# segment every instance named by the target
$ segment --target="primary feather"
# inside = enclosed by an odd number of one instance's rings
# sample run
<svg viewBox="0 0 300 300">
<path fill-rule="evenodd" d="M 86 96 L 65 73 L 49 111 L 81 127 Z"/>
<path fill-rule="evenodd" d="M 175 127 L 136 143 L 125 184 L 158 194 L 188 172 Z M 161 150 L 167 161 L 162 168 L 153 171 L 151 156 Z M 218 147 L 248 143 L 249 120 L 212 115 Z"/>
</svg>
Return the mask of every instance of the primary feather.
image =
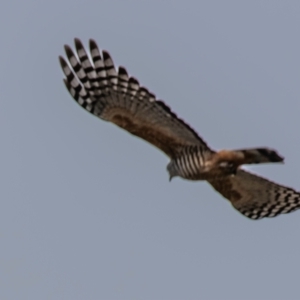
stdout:
<svg viewBox="0 0 300 300">
<path fill-rule="evenodd" d="M 137 136 L 146 140 L 162 150 L 170 157 L 175 157 L 178 152 L 186 145 L 196 145 L 206 151 L 210 151 L 209 147 L 205 143 L 192 128 L 174 114 L 167 105 L 156 99 L 155 95 L 151 93 L 145 88 L 140 86 L 138 81 L 134 77 L 129 77 L 125 68 L 121 67 L 116 71 L 112 60 L 108 52 L 102 50 L 102 55 L 94 41 L 90 39 L 90 44 L 91 62 L 80 40 L 75 39 L 75 43 L 78 59 L 69 46 L 65 46 L 66 52 L 70 65 L 60 56 L 60 62 L 66 77 L 65 82 L 67 88 L 75 100 L 84 108 L 93 114 L 104 120 L 109 121 Z"/>
</svg>

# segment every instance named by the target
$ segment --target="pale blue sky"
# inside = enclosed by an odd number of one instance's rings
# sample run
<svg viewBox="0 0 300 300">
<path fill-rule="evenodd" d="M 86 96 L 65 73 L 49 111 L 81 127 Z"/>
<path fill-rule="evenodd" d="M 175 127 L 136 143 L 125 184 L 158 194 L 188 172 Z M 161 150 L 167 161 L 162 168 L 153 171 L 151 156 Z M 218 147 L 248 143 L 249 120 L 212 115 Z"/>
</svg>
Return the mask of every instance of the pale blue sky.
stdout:
<svg viewBox="0 0 300 300">
<path fill-rule="evenodd" d="M 247 300 L 260 299 L 299 299 L 300 245 L 300 211 L 272 219 L 252 221 L 244 217 L 206 183 L 175 179 L 169 184 L 166 168 L 168 158 L 153 147 L 110 124 L 99 120 L 86 112 L 73 101 L 64 87 L 58 59 L 65 43 L 73 44 L 73 37 L 80 37 L 86 45 L 89 38 L 94 38 L 100 47 L 109 51 L 117 65 L 122 65 L 185 120 L 215 149 L 266 146 L 277 149 L 286 159 L 286 164 L 251 167 L 253 171 L 278 182 L 300 190 L 300 33 L 300 1 L 292 1 L 92 1 L 57 0 L 47 1 L 5 1 L 1 3 L 0 18 L 1 53 L 0 60 L 1 108 L 0 113 L 1 156 L 0 263 L 0 299 L 209 299 Z"/>
</svg>

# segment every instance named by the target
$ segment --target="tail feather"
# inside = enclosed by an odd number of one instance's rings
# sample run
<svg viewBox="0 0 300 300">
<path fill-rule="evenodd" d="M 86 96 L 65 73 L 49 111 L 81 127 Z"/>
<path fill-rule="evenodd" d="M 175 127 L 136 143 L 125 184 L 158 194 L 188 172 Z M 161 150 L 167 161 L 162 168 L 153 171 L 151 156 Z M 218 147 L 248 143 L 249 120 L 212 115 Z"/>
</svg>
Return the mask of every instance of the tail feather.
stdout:
<svg viewBox="0 0 300 300">
<path fill-rule="evenodd" d="M 233 152 L 238 152 L 242 153 L 244 157 L 244 161 L 243 164 L 255 164 L 273 162 L 283 162 L 284 158 L 278 154 L 275 150 L 267 148 L 255 148 L 251 149 L 246 149 L 236 150 Z"/>
</svg>

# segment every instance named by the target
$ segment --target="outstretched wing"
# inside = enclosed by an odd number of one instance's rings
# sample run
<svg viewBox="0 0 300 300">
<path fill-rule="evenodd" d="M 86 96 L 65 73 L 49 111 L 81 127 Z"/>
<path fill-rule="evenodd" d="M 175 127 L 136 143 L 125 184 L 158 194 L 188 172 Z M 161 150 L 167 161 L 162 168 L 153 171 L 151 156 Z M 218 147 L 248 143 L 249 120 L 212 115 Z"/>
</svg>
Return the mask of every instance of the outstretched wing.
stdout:
<svg viewBox="0 0 300 300">
<path fill-rule="evenodd" d="M 171 157 L 175 157 L 178 152 L 185 146 L 195 145 L 200 147 L 204 150 L 211 151 L 206 144 L 197 134 L 197 133 L 182 120 L 177 117 L 163 102 L 156 99 L 156 97 L 145 88 L 140 86 L 137 80 L 129 76 L 125 68 L 121 67 L 116 71 L 112 60 L 108 52 L 102 50 L 102 56 L 94 40 L 90 40 L 90 59 L 80 40 L 75 39 L 75 44 L 77 57 L 69 46 L 65 46 L 65 50 L 68 58 L 69 64 L 61 57 L 59 57 L 62 68 L 66 77 L 64 80 L 67 88 L 74 99 L 84 108 L 101 119 L 112 122 L 124 129 L 137 136 L 146 140 L 159 148 Z"/>
<path fill-rule="evenodd" d="M 291 212 L 300 208 L 300 193 L 299 193 L 292 189 L 275 183 L 261 177 L 242 170 L 238 169 L 236 176 L 229 176 L 222 178 L 208 181 L 219 193 L 221 193 L 225 198 L 229 199 L 233 206 L 243 214 L 252 219 L 259 219 L 265 217 L 274 217 L 280 214 Z"/>
</svg>

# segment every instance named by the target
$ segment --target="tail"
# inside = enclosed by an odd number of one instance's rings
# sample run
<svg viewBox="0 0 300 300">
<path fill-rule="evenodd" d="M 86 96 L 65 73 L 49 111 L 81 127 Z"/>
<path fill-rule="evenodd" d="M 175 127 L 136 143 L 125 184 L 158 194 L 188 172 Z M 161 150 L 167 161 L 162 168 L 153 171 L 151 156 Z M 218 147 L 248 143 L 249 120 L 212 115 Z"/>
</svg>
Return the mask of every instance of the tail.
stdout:
<svg viewBox="0 0 300 300">
<path fill-rule="evenodd" d="M 262 163 L 279 162 L 283 162 L 284 158 L 278 154 L 275 150 L 267 148 L 254 148 L 252 149 L 248 149 L 234 150 L 234 152 L 243 154 L 244 159 L 243 160 L 243 164 L 257 164 Z"/>
</svg>

